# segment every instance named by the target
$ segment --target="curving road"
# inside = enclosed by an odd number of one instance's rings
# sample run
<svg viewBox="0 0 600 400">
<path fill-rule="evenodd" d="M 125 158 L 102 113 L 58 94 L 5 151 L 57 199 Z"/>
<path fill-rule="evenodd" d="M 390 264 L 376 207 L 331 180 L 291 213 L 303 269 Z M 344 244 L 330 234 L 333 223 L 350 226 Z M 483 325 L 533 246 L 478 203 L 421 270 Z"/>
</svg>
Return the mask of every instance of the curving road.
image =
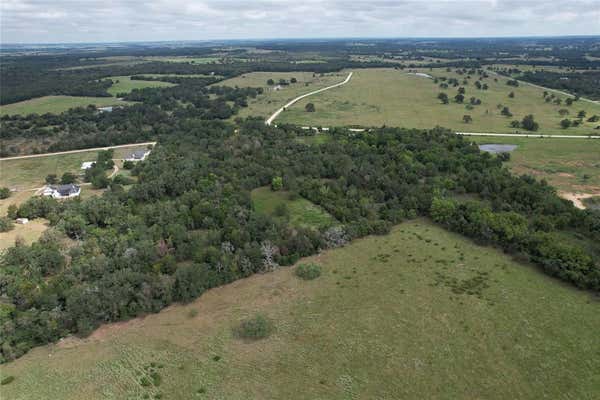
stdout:
<svg viewBox="0 0 600 400">
<path fill-rule="evenodd" d="M 337 87 L 341 86 L 349 82 L 354 72 L 350 72 L 344 81 L 338 83 L 327 87 L 323 88 L 304 94 L 293 99 L 273 113 L 269 118 L 265 121 L 266 125 L 270 125 L 277 116 L 286 109 L 291 106 L 298 101 L 309 96 Z"/>
</svg>

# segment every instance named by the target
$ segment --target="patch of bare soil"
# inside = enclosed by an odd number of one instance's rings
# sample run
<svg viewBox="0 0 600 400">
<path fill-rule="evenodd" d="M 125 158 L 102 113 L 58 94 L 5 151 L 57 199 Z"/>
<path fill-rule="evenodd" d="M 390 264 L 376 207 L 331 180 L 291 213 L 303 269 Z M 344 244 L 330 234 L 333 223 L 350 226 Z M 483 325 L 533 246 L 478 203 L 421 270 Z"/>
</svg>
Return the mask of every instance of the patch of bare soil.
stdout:
<svg viewBox="0 0 600 400">
<path fill-rule="evenodd" d="M 558 176 L 570 178 L 575 178 L 575 175 L 569 173 L 561 172 L 557 174 Z"/>
<path fill-rule="evenodd" d="M 561 197 L 572 202 L 574 206 L 580 209 L 586 209 L 586 207 L 582 201 L 584 199 L 600 195 L 600 192 L 594 193 L 587 193 L 571 192 L 559 191 L 558 194 Z"/>
</svg>

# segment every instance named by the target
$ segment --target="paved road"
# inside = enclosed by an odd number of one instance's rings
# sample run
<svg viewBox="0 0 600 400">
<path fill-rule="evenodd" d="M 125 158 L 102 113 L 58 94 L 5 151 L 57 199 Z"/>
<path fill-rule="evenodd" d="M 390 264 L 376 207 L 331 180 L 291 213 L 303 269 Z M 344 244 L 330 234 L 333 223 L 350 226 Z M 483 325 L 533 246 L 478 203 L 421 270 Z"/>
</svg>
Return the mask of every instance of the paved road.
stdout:
<svg viewBox="0 0 600 400">
<path fill-rule="evenodd" d="M 495 133 L 469 132 L 456 132 L 457 135 L 472 136 L 485 136 L 508 137 L 517 137 L 540 138 L 558 138 L 581 139 L 600 139 L 600 135 L 554 135 L 534 133 L 529 134 Z"/>
<path fill-rule="evenodd" d="M 468 132 L 454 132 L 458 135 L 470 136 L 515 137 L 542 138 L 565 138 L 572 139 L 570 138 L 579 139 L 600 139 L 600 135 L 555 135 L 535 133 L 531 134 L 501 133 Z M 306 130 L 311 129 L 318 131 L 328 131 L 331 129 L 327 127 L 319 127 L 321 128 L 306 126 L 302 126 L 301 128 Z M 346 128 L 352 132 L 363 132 L 371 129 L 359 128 Z"/>
<path fill-rule="evenodd" d="M 344 81 L 338 83 L 327 87 L 323 88 L 304 94 L 293 99 L 273 113 L 266 121 L 266 125 L 270 125 L 277 116 L 286 109 L 298 101 L 309 96 L 331 89 L 337 87 L 341 86 L 349 82 L 353 74 L 354 73 L 350 72 Z"/>
<path fill-rule="evenodd" d="M 112 149 L 121 148 L 140 146 L 150 145 L 154 145 L 158 142 L 147 142 L 130 144 L 110 146 L 106 147 L 88 148 L 84 149 L 72 150 L 59 152 L 38 154 L 10 157 L 4 158 L 0 158 L 0 161 L 11 160 L 32 158 L 43 157 L 65 154 L 71 154 L 76 153 L 96 151 Z"/>
</svg>

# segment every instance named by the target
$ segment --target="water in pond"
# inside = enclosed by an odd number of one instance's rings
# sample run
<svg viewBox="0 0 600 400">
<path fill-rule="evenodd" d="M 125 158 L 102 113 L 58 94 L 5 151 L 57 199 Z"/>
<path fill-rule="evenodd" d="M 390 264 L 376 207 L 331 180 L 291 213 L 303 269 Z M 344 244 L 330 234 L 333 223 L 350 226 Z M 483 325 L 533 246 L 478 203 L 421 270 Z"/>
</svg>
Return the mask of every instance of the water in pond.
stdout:
<svg viewBox="0 0 600 400">
<path fill-rule="evenodd" d="M 505 144 L 485 144 L 483 145 L 479 145 L 479 149 L 483 151 L 495 154 L 497 153 L 501 153 L 510 152 L 517 148 L 517 145 Z"/>
</svg>

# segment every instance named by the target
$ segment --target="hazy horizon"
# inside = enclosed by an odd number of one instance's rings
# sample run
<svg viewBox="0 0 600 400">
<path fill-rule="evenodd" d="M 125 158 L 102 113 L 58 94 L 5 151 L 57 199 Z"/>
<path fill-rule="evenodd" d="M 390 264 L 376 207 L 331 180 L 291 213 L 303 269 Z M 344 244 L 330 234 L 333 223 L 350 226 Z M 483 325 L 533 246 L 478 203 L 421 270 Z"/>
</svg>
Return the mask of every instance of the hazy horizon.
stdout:
<svg viewBox="0 0 600 400">
<path fill-rule="evenodd" d="M 348 2 L 337 0 L 296 2 L 289 0 L 272 1 L 208 0 L 203 1 L 181 0 L 153 0 L 142 3 L 130 0 L 87 3 L 67 0 L 5 0 L 0 3 L 0 44 L 58 44 L 251 40 L 286 40 L 352 38 L 407 38 L 479 38 L 593 36 L 600 34 L 600 2 L 591 0 L 571 0 L 562 2 L 558 5 L 543 1 L 487 0 L 467 1 L 373 1 L 359 0 Z"/>
</svg>

